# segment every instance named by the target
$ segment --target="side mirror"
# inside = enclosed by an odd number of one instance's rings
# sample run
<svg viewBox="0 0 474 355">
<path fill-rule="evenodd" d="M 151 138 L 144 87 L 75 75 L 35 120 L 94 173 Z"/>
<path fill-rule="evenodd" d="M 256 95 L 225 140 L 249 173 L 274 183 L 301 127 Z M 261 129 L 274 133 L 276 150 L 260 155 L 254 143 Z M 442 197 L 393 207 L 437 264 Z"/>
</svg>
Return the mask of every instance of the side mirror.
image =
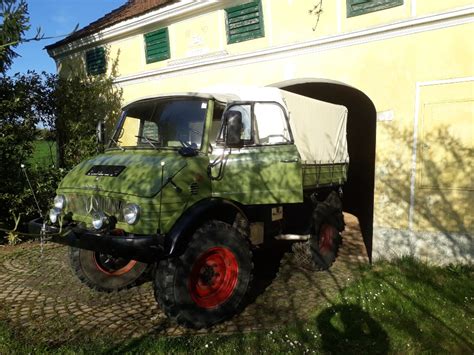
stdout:
<svg viewBox="0 0 474 355">
<path fill-rule="evenodd" d="M 243 140 L 241 139 L 241 135 L 243 130 L 242 115 L 240 111 L 234 111 L 230 110 L 230 111 L 225 112 L 224 118 L 226 123 L 226 129 L 225 140 L 228 147 L 234 148 L 238 148 L 243 146 Z"/>
<path fill-rule="evenodd" d="M 96 135 L 97 143 L 100 145 L 104 145 L 105 143 L 105 125 L 104 121 L 99 121 L 96 128 Z"/>
</svg>

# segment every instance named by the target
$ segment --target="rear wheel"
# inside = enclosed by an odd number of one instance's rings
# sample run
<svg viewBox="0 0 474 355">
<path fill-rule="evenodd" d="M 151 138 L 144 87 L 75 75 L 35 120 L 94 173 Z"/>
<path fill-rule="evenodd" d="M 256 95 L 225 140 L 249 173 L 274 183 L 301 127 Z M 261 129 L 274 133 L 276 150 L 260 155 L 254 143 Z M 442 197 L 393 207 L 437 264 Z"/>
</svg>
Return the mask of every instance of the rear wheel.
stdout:
<svg viewBox="0 0 474 355">
<path fill-rule="evenodd" d="M 313 265 L 316 269 L 323 270 L 327 270 L 333 263 L 336 259 L 338 251 L 342 241 L 342 238 L 336 226 L 332 223 L 331 219 L 323 221 L 315 235 L 312 235 L 309 242 L 312 256 Z"/>
<path fill-rule="evenodd" d="M 133 286 L 144 277 L 147 269 L 147 264 L 142 263 L 137 261 L 119 257 L 115 257 L 110 255 L 88 250 L 71 247 L 69 256 L 72 269 L 80 280 L 89 287 L 99 291 L 111 292 L 116 291 Z"/>
<path fill-rule="evenodd" d="M 303 267 L 315 270 L 327 270 L 333 263 L 336 259 L 339 248 L 342 242 L 342 238 L 341 233 L 344 229 L 344 221 L 342 211 L 342 203 L 337 194 L 333 192 L 322 202 L 318 203 L 313 212 L 313 220 L 312 233 L 309 241 L 302 243 L 294 244 L 292 248 L 298 264 Z"/>
<path fill-rule="evenodd" d="M 238 231 L 228 224 L 218 221 L 212 221 L 205 224 L 194 233 L 183 254 L 177 257 L 160 261 L 154 276 L 154 282 L 155 296 L 163 311 L 180 324 L 194 328 L 208 327 L 229 318 L 239 311 L 248 289 L 252 273 L 252 257 L 247 241 Z"/>
</svg>

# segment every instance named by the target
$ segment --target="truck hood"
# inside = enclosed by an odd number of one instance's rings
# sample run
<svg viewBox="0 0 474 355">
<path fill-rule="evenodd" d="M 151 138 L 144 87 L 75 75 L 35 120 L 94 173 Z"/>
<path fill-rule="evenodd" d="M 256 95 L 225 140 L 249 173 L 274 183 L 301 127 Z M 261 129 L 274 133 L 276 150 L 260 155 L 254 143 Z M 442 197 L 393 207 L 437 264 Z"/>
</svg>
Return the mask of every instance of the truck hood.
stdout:
<svg viewBox="0 0 474 355">
<path fill-rule="evenodd" d="M 129 151 L 125 152 L 109 153 L 103 154 L 81 163 L 71 170 L 61 182 L 59 186 L 59 190 L 84 190 L 100 192 L 110 192 L 143 197 L 151 197 L 157 194 L 161 188 L 161 181 L 165 184 L 167 179 L 174 176 L 187 165 L 185 158 L 181 156 L 176 152 L 152 152 Z M 164 162 L 163 171 L 163 180 L 161 176 L 162 164 Z"/>
</svg>

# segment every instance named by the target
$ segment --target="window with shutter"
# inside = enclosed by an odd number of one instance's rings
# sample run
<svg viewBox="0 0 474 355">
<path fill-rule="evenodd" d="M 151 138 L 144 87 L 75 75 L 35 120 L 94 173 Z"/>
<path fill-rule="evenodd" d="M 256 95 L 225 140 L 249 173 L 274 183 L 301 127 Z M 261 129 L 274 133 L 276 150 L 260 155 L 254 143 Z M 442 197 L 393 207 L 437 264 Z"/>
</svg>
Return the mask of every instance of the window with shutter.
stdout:
<svg viewBox="0 0 474 355">
<path fill-rule="evenodd" d="M 165 60 L 170 58 L 170 48 L 169 41 L 168 28 L 164 28 L 148 33 L 144 35 L 145 40 L 146 64 L 160 61 Z"/>
<path fill-rule="evenodd" d="M 256 0 L 233 7 L 226 9 L 227 17 L 227 29 L 228 43 L 230 44 L 249 40 L 265 36 L 264 35 L 264 27 L 261 2 L 260 0 Z"/>
<path fill-rule="evenodd" d="M 106 73 L 106 68 L 105 49 L 101 47 L 97 47 L 86 52 L 86 67 L 88 75 L 97 75 Z"/>
<path fill-rule="evenodd" d="M 372 12 L 386 9 L 397 6 L 403 5 L 403 0 L 347 0 L 347 17 L 351 17 L 360 15 Z"/>
</svg>

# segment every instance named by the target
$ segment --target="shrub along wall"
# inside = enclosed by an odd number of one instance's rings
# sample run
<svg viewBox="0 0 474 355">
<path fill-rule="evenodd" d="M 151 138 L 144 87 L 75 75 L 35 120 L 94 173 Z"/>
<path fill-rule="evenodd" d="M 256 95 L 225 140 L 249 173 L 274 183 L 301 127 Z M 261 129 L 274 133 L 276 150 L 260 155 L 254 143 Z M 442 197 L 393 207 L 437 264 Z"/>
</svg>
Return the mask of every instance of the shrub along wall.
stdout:
<svg viewBox="0 0 474 355">
<path fill-rule="evenodd" d="M 43 216 L 48 211 L 58 183 L 67 171 L 82 160 L 94 155 L 100 150 L 95 137 L 96 124 L 100 120 L 104 120 L 109 128 L 113 126 L 116 119 L 119 115 L 122 97 L 122 92 L 114 87 L 113 80 L 115 72 L 112 67 L 111 75 L 88 76 L 83 69 L 71 71 L 67 78 L 52 74 L 30 72 L 9 77 L 5 75 L 0 77 L 0 227 L 6 229 L 13 227 L 15 218 L 21 217 L 21 225 L 40 214 L 28 184 L 25 173 L 26 169 L 33 188 L 37 194 Z M 55 164 L 38 165 L 32 157 L 38 124 L 47 127 L 57 143 L 57 160 Z"/>
</svg>

